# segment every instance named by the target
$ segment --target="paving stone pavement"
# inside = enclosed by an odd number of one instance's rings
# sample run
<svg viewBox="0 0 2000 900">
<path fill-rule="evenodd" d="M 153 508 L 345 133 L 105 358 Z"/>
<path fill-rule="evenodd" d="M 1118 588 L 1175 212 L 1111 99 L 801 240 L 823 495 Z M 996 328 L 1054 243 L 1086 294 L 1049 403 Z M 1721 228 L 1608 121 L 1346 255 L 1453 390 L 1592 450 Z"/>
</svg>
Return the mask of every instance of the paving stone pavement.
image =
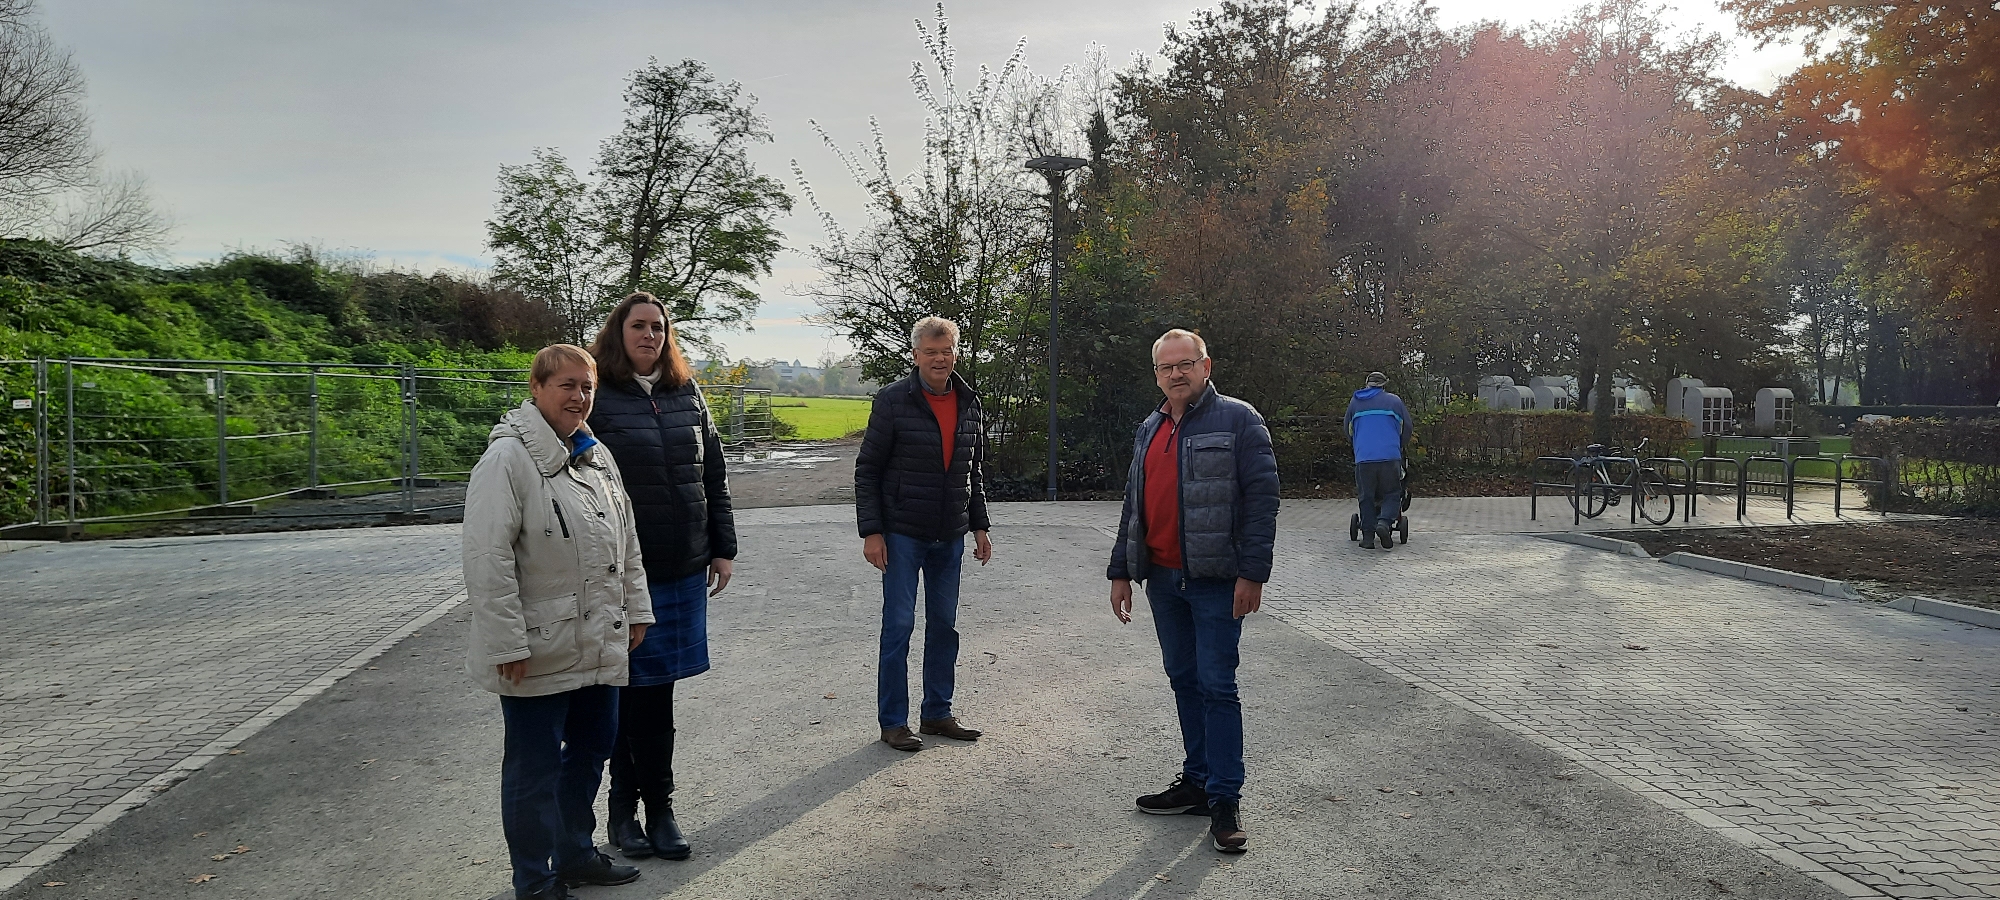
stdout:
<svg viewBox="0 0 2000 900">
<path fill-rule="evenodd" d="M 132 803 L 126 796 L 149 785 L 358 653 L 397 633 L 461 589 L 458 526 L 427 527 L 44 545 L 0 555 L 0 749 L 0 874 L 11 882 L 48 857 L 47 848 L 75 842 L 73 829 L 99 823 Z"/>
<path fill-rule="evenodd" d="M 1373 664 L 1471 709 L 1710 827 L 1837 884 L 1902 897 L 2000 897 L 2000 685 L 2000 633 L 1501 533 L 1555 528 L 1527 520 L 1524 498 L 1419 499 L 1411 511 L 1416 544 L 1363 554 L 1345 540 L 1351 501 L 1287 501 L 1282 514 L 1283 560 L 1267 609 Z M 457 526 L 425 527 L 42 545 L 0 556 L 0 807 L 0 871 L 17 878 L 213 753 L 260 720 L 268 720 L 446 607 L 460 586 Z M 1108 535 L 1116 529 L 1117 503 L 995 504 L 996 529 L 1082 524 Z M 852 529 L 850 507 L 742 510 L 740 526 L 813 523 Z M 1764 500 L 1758 522 L 1784 524 Z M 1803 515 L 1830 514 L 1809 501 Z"/>
<path fill-rule="evenodd" d="M 1358 550 L 1340 534 L 1299 529 L 1281 533 L 1281 558 L 1264 609 L 1399 677 L 1437 693 L 1693 819 L 1858 896 L 2000 898 L 2000 632 L 1721 577 L 1523 536 L 1424 534 L 1391 552 Z"/>
</svg>

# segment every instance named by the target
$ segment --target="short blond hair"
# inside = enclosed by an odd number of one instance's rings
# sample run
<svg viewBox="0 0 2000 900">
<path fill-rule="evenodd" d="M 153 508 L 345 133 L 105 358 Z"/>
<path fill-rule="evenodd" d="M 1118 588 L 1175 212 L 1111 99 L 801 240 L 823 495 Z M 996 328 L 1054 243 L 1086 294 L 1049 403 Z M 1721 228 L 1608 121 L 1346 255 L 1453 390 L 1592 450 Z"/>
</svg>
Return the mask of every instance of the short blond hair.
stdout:
<svg viewBox="0 0 2000 900">
<path fill-rule="evenodd" d="M 1208 358 L 1208 350 L 1204 339 L 1198 334 L 1190 330 L 1175 328 L 1164 333 L 1155 341 L 1152 347 L 1152 355 L 1156 361 L 1159 350 L 1167 341 L 1175 339 L 1183 339 L 1192 342 L 1196 350 L 1198 359 Z"/>
<path fill-rule="evenodd" d="M 531 376 L 532 383 L 539 385 L 547 382 L 562 370 L 573 364 L 585 365 L 595 380 L 597 372 L 597 362 L 585 349 L 572 344 L 560 343 L 547 346 L 537 353 L 532 363 Z"/>
<path fill-rule="evenodd" d="M 911 333 L 911 346 L 914 351 L 924 339 L 945 336 L 950 338 L 954 350 L 959 345 L 960 331 L 958 324 L 949 319 L 935 315 L 925 317 L 914 324 Z"/>
</svg>

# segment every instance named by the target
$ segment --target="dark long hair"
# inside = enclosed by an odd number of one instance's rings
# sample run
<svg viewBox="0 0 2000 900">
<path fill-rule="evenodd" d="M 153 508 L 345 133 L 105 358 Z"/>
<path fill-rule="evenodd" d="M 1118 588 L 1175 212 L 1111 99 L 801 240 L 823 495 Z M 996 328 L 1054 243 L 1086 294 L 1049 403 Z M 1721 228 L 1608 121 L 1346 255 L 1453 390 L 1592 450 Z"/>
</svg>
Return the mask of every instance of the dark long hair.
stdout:
<svg viewBox="0 0 2000 900">
<path fill-rule="evenodd" d="M 656 389 L 677 389 L 693 381 L 693 373 L 680 348 L 672 317 L 665 304 L 649 292 L 632 293 L 615 307 L 590 347 L 591 354 L 597 361 L 600 380 L 603 384 L 621 383 L 635 378 L 634 365 L 623 347 L 623 329 L 634 307 L 641 304 L 651 304 L 659 308 L 666 323 L 666 332 L 660 363 L 661 378 Z"/>
</svg>

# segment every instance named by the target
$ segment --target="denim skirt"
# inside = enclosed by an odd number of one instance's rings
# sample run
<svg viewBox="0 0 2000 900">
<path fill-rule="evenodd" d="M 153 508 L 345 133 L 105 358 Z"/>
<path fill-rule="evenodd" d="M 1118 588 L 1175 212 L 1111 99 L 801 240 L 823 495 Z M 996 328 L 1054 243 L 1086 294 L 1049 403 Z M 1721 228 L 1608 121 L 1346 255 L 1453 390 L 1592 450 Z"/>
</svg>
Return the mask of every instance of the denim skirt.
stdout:
<svg viewBox="0 0 2000 900">
<path fill-rule="evenodd" d="M 648 585 L 656 623 L 649 626 L 641 643 L 630 656 L 632 686 L 652 686 L 666 684 L 702 673 L 710 668 L 706 623 L 707 602 L 706 575 L 704 570 L 674 582 Z"/>
</svg>

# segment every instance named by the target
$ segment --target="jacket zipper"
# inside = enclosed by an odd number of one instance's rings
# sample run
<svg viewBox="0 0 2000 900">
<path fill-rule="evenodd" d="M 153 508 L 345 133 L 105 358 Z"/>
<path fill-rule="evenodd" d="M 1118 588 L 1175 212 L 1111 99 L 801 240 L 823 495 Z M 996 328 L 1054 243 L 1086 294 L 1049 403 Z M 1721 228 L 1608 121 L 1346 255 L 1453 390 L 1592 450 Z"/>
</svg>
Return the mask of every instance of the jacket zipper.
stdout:
<svg viewBox="0 0 2000 900">
<path fill-rule="evenodd" d="M 571 539 L 571 535 L 561 510 L 559 502 L 555 498 L 551 498 L 551 503 L 563 537 L 566 540 Z"/>
<path fill-rule="evenodd" d="M 1186 545 L 1184 487 L 1188 474 L 1188 464 L 1192 449 L 1192 438 L 1185 436 L 1188 419 L 1195 413 L 1206 392 L 1202 397 L 1198 397 L 1183 413 L 1181 420 L 1175 423 L 1175 438 L 1183 443 L 1182 451 L 1177 460 L 1177 513 L 1180 521 L 1178 538 L 1181 544 L 1182 560 L 1182 577 L 1181 590 L 1185 590 L 1189 557 Z"/>
</svg>

